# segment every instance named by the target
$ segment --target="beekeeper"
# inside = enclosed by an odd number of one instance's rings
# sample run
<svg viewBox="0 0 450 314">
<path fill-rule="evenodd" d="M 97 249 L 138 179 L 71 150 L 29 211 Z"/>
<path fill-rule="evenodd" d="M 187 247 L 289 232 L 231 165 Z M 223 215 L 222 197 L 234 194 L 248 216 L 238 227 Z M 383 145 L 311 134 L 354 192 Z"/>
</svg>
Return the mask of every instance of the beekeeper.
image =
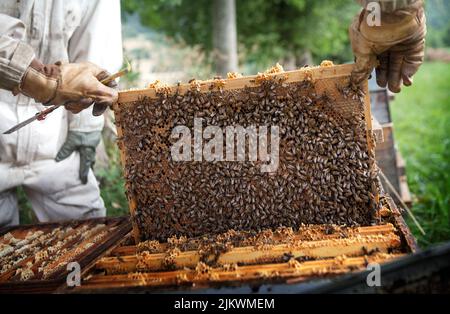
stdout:
<svg viewBox="0 0 450 314">
<path fill-rule="evenodd" d="M 9 135 L 0 135 L 0 226 L 19 224 L 19 215 L 16 188 L 22 186 L 38 219 L 43 222 L 104 216 L 105 210 L 96 179 L 90 167 L 95 160 L 95 149 L 99 142 L 104 121 L 102 114 L 106 107 L 117 99 L 117 91 L 98 82 L 109 74 L 103 69 L 113 72 L 120 68 L 122 61 L 120 6 L 119 0 L 1 0 L 0 5 L 0 103 L 0 134 L 49 105 L 71 102 L 65 108 L 57 109 L 43 121 L 34 122 Z M 93 109 L 84 110 L 95 102 Z"/>
<path fill-rule="evenodd" d="M 356 65 L 352 75 L 352 80 L 356 85 L 369 76 L 375 67 L 376 73 L 376 79 L 379 86 L 384 87 L 395 93 L 400 92 L 402 85 L 409 86 L 414 82 L 412 78 L 424 60 L 424 52 L 426 29 L 426 22 L 423 4 L 423 0 L 358 0 L 363 6 L 363 10 L 355 18 L 349 30 L 352 47 L 355 57 Z"/>
</svg>

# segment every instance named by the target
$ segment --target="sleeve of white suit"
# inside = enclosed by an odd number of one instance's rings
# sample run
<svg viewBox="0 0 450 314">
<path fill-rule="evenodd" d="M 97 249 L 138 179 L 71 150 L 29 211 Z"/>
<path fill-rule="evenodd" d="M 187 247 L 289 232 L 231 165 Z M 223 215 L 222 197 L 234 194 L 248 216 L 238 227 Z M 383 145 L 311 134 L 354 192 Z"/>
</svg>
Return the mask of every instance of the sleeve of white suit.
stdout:
<svg viewBox="0 0 450 314">
<path fill-rule="evenodd" d="M 27 44 L 21 41 L 24 37 L 25 31 L 25 26 L 22 21 L 4 14 L 0 14 L 0 88 L 12 91 L 13 90 L 18 87 L 24 74 L 29 66 L 35 55 L 33 49 Z"/>
<path fill-rule="evenodd" d="M 75 62 L 88 61 L 94 63 L 108 71 L 113 73 L 119 70 L 123 62 L 122 47 L 120 0 L 86 0 L 86 10 L 84 16 L 78 28 L 71 37 L 69 45 L 69 58 L 70 62 Z M 104 120 L 104 116 L 96 117 L 92 116 L 92 111 L 89 109 L 76 114 L 69 113 L 69 129 L 73 131 L 89 132 L 103 129 Z"/>
</svg>

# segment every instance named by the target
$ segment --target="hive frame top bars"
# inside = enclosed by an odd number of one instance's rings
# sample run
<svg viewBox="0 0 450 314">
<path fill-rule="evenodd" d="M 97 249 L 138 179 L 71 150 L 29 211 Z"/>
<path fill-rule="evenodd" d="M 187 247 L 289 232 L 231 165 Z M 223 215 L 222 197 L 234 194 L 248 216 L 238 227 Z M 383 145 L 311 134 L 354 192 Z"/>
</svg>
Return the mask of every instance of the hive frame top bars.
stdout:
<svg viewBox="0 0 450 314">
<path fill-rule="evenodd" d="M 272 78 L 283 78 L 285 83 L 299 82 L 305 80 L 306 78 L 310 78 L 314 81 L 322 79 L 350 77 L 354 64 L 346 64 L 342 65 L 307 67 L 296 70 L 267 74 L 265 76 Z M 146 88 L 144 89 L 135 89 L 120 91 L 118 101 L 113 105 L 113 109 L 117 110 L 121 104 L 135 101 L 139 97 L 144 97 L 157 98 L 157 88 Z M 230 90 L 243 88 L 247 86 L 252 87 L 258 85 L 257 79 L 259 75 L 250 75 L 241 77 L 224 79 L 225 83 L 222 88 L 224 90 Z M 178 92 L 179 94 L 183 94 L 192 88 L 190 84 L 178 84 L 170 86 L 169 87 L 172 93 Z M 215 87 L 216 80 L 212 80 L 198 81 L 201 92 L 207 92 L 211 90 L 211 87 Z M 365 80 L 362 87 L 364 91 L 368 91 L 368 81 Z M 366 101 L 366 105 L 370 103 L 370 97 Z"/>
<path fill-rule="evenodd" d="M 348 85 L 350 76 L 354 66 L 354 64 L 308 67 L 297 70 L 264 74 L 265 79 L 282 79 L 284 83 L 291 83 L 300 82 L 308 79 L 315 83 L 319 83 L 323 80 L 327 80 L 331 79 L 342 82 L 344 81 Z M 116 116 L 123 106 L 133 105 L 134 102 L 145 97 L 152 98 L 158 98 L 158 86 L 142 89 L 136 89 L 120 91 L 118 101 L 112 106 Z M 361 89 L 365 94 L 363 103 L 366 128 L 366 134 L 368 149 L 370 152 L 374 147 L 374 141 L 372 131 L 372 126 L 370 100 L 370 96 L 368 92 L 368 82 L 366 79 L 361 85 Z M 221 80 L 221 91 L 231 90 L 240 89 L 247 87 L 256 87 L 261 83 L 257 81 L 260 75 L 246 76 Z M 186 84 L 178 84 L 165 87 L 165 92 L 171 94 L 177 94 L 182 95 L 192 89 L 192 84 L 188 83 Z M 217 88 L 218 79 L 202 81 L 196 81 L 198 91 L 205 93 Z M 136 213 L 137 203 L 133 195 L 128 194 L 129 208 L 132 216 Z M 137 243 L 140 238 L 140 232 L 138 227 L 133 220 L 133 235 Z M 125 166 L 127 159 L 125 149 L 119 145 L 122 165 Z M 119 122 L 116 126 L 119 139 L 123 136 L 123 130 Z M 319 87 L 323 91 L 331 87 L 326 84 Z M 346 84 L 341 83 L 341 87 Z M 336 89 L 337 85 L 332 87 Z"/>
</svg>

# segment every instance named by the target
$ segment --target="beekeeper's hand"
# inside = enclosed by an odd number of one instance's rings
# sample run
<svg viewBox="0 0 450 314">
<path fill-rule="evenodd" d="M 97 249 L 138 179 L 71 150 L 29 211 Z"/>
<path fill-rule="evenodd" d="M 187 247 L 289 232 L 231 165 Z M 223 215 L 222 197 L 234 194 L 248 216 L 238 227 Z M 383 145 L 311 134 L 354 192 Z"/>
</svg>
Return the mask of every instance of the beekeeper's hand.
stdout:
<svg viewBox="0 0 450 314">
<path fill-rule="evenodd" d="M 107 107 L 117 100 L 118 92 L 109 86 L 114 86 L 114 81 L 107 86 L 103 85 L 100 81 L 108 76 L 108 73 L 94 64 L 87 62 L 63 64 L 59 62 L 53 64 L 45 65 L 37 60 L 33 61 L 25 74 L 20 85 L 19 92 L 33 98 L 37 101 L 45 105 L 66 104 L 66 108 L 72 112 L 77 113 L 87 108 L 95 102 L 93 114 L 97 116 L 102 114 Z"/>
<path fill-rule="evenodd" d="M 86 184 L 88 179 L 89 169 L 93 167 L 95 163 L 96 148 L 100 142 L 101 138 L 101 131 L 85 132 L 69 131 L 65 142 L 58 153 L 55 159 L 58 162 L 63 160 L 69 157 L 73 152 L 78 151 L 80 155 L 80 160 L 79 177 L 82 183 Z"/>
<path fill-rule="evenodd" d="M 412 77 L 418 70 L 424 59 L 424 48 L 426 31 L 425 18 L 422 1 L 416 1 L 414 4 L 392 12 L 381 12 L 381 25 L 368 26 L 367 18 L 370 13 L 366 10 L 363 10 L 360 15 L 355 18 L 349 29 L 350 38 L 356 62 L 351 78 L 352 84 L 358 84 L 369 76 L 373 69 L 376 68 L 376 76 L 378 85 L 382 87 L 388 86 L 389 90 L 396 93 L 400 92 L 402 83 L 406 86 L 410 86 L 413 80 Z"/>
</svg>

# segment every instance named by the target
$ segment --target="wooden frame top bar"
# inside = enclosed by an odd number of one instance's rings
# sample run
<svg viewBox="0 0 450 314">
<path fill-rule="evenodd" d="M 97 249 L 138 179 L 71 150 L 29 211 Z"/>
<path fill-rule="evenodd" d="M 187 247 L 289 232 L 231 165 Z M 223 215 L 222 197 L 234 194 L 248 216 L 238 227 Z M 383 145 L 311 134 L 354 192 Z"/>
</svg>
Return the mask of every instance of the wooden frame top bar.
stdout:
<svg viewBox="0 0 450 314">
<path fill-rule="evenodd" d="M 350 76 L 354 64 L 346 64 L 342 65 L 326 66 L 307 67 L 296 70 L 269 74 L 265 73 L 266 77 L 280 78 L 284 78 L 286 83 L 296 82 L 305 80 L 306 78 L 310 78 L 313 80 L 319 80 L 323 78 L 330 78 Z M 133 89 L 119 92 L 119 96 L 118 103 L 126 103 L 135 101 L 137 97 L 148 97 L 153 98 L 157 97 L 156 88 L 151 87 L 144 89 Z M 238 78 L 224 79 L 222 80 L 225 84 L 222 89 L 225 90 L 239 89 L 246 86 L 251 87 L 259 85 L 255 81 L 258 77 L 258 75 L 251 75 Z M 208 80 L 204 81 L 198 81 L 201 92 L 207 92 L 216 86 L 218 80 Z M 169 86 L 171 93 L 175 93 L 177 90 L 182 95 L 192 88 L 190 83 L 184 83 L 186 84 L 173 85 Z"/>
</svg>

